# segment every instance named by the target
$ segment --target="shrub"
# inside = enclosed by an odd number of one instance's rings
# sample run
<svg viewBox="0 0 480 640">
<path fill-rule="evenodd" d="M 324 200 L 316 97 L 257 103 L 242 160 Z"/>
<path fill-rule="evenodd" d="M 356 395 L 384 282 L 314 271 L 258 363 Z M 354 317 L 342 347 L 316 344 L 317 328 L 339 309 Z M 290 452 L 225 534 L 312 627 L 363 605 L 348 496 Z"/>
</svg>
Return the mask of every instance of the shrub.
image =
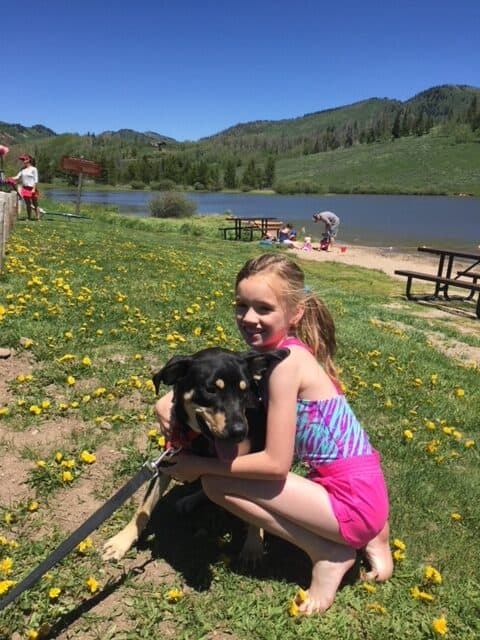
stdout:
<svg viewBox="0 0 480 640">
<path fill-rule="evenodd" d="M 140 190 L 145 188 L 145 183 L 144 183 L 141 181 L 132 181 L 131 184 L 131 188 L 136 190 Z"/>
<path fill-rule="evenodd" d="M 176 183 L 170 179 L 166 178 L 158 181 L 152 182 L 150 184 L 150 189 L 153 191 L 171 191 L 176 189 Z"/>
<path fill-rule="evenodd" d="M 196 213 L 196 204 L 182 194 L 172 191 L 168 191 L 152 198 L 149 203 L 150 212 L 153 217 L 160 218 L 181 218 L 190 217 Z"/>
</svg>

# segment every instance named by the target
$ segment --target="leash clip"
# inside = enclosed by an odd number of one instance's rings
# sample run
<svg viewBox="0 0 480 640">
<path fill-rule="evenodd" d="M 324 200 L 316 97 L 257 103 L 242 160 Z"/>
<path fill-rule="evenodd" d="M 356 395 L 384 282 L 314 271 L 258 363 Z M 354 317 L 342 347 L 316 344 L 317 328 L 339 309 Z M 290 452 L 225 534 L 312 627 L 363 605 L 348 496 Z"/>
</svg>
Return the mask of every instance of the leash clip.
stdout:
<svg viewBox="0 0 480 640">
<path fill-rule="evenodd" d="M 170 447 L 165 450 L 156 460 L 147 462 L 146 465 L 154 474 L 158 475 L 162 463 L 167 462 L 182 450 L 181 446 L 176 447 Z"/>
</svg>

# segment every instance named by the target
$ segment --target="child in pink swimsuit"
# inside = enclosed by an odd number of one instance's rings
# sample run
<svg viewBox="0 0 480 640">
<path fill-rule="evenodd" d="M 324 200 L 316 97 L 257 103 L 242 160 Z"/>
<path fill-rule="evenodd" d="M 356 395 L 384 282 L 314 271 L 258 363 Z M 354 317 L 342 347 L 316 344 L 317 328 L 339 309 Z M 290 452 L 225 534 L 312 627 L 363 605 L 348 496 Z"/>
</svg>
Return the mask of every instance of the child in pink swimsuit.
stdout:
<svg viewBox="0 0 480 640">
<path fill-rule="evenodd" d="M 341 392 L 332 359 L 336 348 L 334 323 L 330 314 L 318 296 L 305 288 L 303 272 L 296 263 L 280 253 L 272 252 L 247 261 L 237 276 L 235 289 L 237 326 L 248 347 L 257 351 L 287 348 L 290 353 L 269 372 L 264 395 L 267 413 L 266 443 L 263 451 L 239 455 L 230 461 L 179 454 L 165 472 L 183 481 L 191 481 L 200 477 L 203 488 L 210 499 L 244 520 L 286 540 L 305 551 L 312 561 L 312 576 L 307 599 L 299 605 L 300 612 L 307 615 L 330 608 L 344 575 L 354 565 L 357 549 L 363 548 L 371 569 L 368 578 L 386 581 L 391 575 L 393 566 L 389 543 L 388 499 L 378 454 L 373 448 Z M 167 429 L 171 399 L 167 395 L 157 403 L 157 415 Z M 308 477 L 291 472 L 291 467 L 295 457 L 308 467 Z"/>
</svg>

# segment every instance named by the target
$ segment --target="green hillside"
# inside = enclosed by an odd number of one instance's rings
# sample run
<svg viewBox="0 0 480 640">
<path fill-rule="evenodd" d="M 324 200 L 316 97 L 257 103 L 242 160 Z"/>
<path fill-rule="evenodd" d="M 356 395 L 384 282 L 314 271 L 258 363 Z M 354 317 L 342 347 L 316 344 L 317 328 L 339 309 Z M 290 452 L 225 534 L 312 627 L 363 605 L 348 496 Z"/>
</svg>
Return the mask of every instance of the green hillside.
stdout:
<svg viewBox="0 0 480 640">
<path fill-rule="evenodd" d="M 435 131 L 426 136 L 401 138 L 393 142 L 382 142 L 296 158 L 282 160 L 277 163 L 277 187 L 284 192 L 295 192 L 312 190 L 316 192 L 357 193 L 452 194 L 464 193 L 480 196 L 480 145 L 478 141 L 462 141 L 444 132 Z"/>
<path fill-rule="evenodd" d="M 200 190 L 272 189 L 280 193 L 324 192 L 480 194 L 480 89 L 462 85 L 443 85 L 426 90 L 404 102 L 387 98 L 373 98 L 352 104 L 279 121 L 256 121 L 238 124 L 207 138 L 181 143 L 167 136 L 152 132 L 139 132 L 129 129 L 82 135 L 71 133 L 58 134 L 40 125 L 28 128 L 0 122 L 0 143 L 11 145 L 12 152 L 6 161 L 7 173 L 16 169 L 16 155 L 27 152 L 35 156 L 42 182 L 65 181 L 75 183 L 76 177 L 61 172 L 60 161 L 63 155 L 82 156 L 101 164 L 102 172 L 96 182 L 105 185 L 162 190 L 170 188 L 192 188 Z"/>
</svg>

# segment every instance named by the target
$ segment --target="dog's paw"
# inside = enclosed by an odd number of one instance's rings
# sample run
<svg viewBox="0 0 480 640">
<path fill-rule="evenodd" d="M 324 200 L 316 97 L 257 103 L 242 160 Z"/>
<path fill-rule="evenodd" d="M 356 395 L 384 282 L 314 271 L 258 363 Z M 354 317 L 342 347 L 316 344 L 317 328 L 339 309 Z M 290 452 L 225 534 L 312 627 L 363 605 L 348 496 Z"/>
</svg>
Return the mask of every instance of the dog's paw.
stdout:
<svg viewBox="0 0 480 640">
<path fill-rule="evenodd" d="M 254 567 L 258 565 L 263 558 L 264 552 L 264 541 L 263 530 L 249 525 L 247 536 L 239 557 L 241 563 L 246 566 Z"/>
<path fill-rule="evenodd" d="M 120 533 L 114 536 L 107 541 L 103 547 L 102 556 L 103 561 L 109 561 L 113 560 L 118 561 L 122 559 L 131 547 L 134 541 L 120 532 Z"/>
</svg>

